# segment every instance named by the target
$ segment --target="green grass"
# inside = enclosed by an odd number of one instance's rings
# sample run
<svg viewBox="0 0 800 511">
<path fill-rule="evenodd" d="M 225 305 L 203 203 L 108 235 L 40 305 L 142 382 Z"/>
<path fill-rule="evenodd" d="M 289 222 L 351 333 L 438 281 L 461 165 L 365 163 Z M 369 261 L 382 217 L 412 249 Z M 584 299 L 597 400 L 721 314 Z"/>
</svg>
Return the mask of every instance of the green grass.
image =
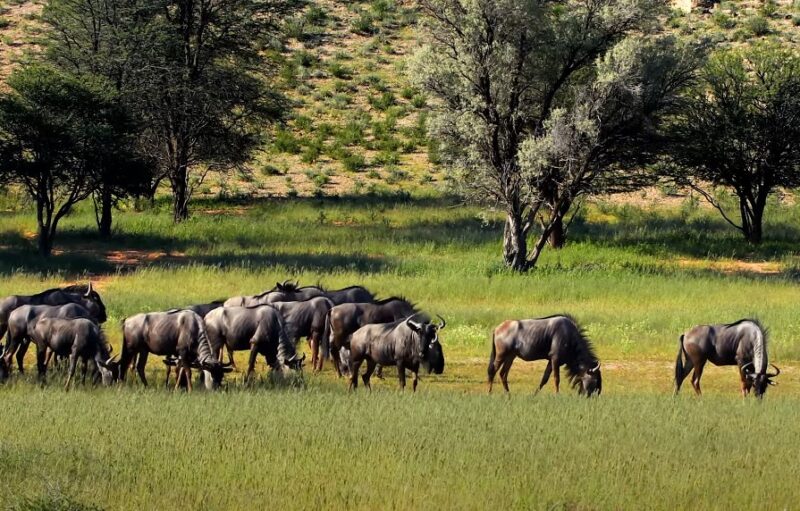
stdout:
<svg viewBox="0 0 800 511">
<path fill-rule="evenodd" d="M 157 509 L 179 502 L 184 509 L 246 509 L 265 506 L 277 509 L 722 509 L 791 509 L 796 501 L 796 474 L 800 467 L 795 447 L 800 425 L 797 399 L 770 399 L 762 403 L 731 398 L 673 400 L 651 396 L 604 397 L 592 400 L 551 396 L 468 396 L 424 390 L 416 395 L 379 391 L 349 395 L 337 389 L 311 388 L 304 391 L 252 390 L 213 394 L 198 392 L 188 395 L 130 389 L 68 393 L 53 389 L 39 390 L 20 385 L 3 391 L 4 409 L 13 411 L 13 420 L 0 421 L 0 466 L 5 484 L 0 503 L 8 508 L 27 499 L 48 503 L 60 500 L 107 509 Z"/>
<path fill-rule="evenodd" d="M 711 212 L 689 200 L 671 207 L 641 208 L 604 202 L 586 207 L 570 229 L 568 246 L 560 251 L 546 250 L 538 268 L 525 276 L 507 272 L 500 261 L 501 218 L 445 197 L 394 195 L 264 202 L 196 201 L 190 221 L 173 226 L 165 200 L 141 212 L 129 207 L 117 215 L 113 240 L 101 241 L 95 237 L 92 212 L 86 205 L 64 220 L 55 256 L 46 261 L 34 255 L 34 216 L 13 197 L 0 198 L 0 294 L 25 293 L 91 276 L 98 284 L 110 312 L 106 332 L 119 353 L 119 322 L 128 315 L 263 290 L 288 277 L 332 287 L 361 283 L 381 295 L 402 294 L 449 320 L 442 337 L 448 366 L 442 376 L 424 376 L 418 395 L 399 394 L 392 368 L 372 392 L 347 393 L 345 382 L 332 377 L 330 363 L 321 375 L 305 374 L 305 387 L 284 388 L 265 383 L 244 389 L 239 372 L 229 377 L 228 392 L 183 394 L 164 391 L 162 364 L 151 358 L 149 390 L 132 381 L 118 388 L 61 390 L 62 376 L 54 374 L 42 389 L 28 375 L 0 388 L 6 420 L 0 421 L 0 471 L 3 475 L 0 509 L 151 509 L 180 502 L 187 509 L 299 508 L 404 509 L 672 509 L 791 508 L 794 504 L 797 458 L 800 340 L 796 251 L 800 206 L 771 203 L 765 244 L 752 249 Z M 541 377 L 542 363 L 516 363 L 511 373 L 511 396 L 483 396 L 490 330 L 503 319 L 573 313 L 586 327 L 604 364 L 604 393 L 599 399 L 583 401 L 566 388 L 556 397 L 550 386 L 536 399 L 529 395 Z M 756 314 L 771 330 L 770 355 L 785 371 L 763 402 L 740 399 L 734 369 L 710 367 L 703 378 L 705 396 L 696 400 L 687 385 L 679 399 L 671 399 L 671 368 L 680 332 L 697 323 L 732 320 Z M 770 261 L 782 269 L 778 274 L 728 273 L 715 264 Z M 119 251 L 131 255 L 163 252 L 169 256 L 119 268 L 106 257 Z"/>
</svg>

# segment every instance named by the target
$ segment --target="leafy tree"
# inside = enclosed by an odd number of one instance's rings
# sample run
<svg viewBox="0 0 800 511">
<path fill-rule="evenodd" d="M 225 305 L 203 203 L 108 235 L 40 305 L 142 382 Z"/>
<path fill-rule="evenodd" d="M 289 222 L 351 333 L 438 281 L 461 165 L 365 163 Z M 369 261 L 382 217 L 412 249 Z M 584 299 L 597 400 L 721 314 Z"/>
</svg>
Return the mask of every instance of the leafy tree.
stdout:
<svg viewBox="0 0 800 511">
<path fill-rule="evenodd" d="M 87 76 L 89 80 L 99 78 L 109 83 L 113 87 L 119 108 L 130 107 L 136 101 L 137 76 L 144 63 L 142 48 L 152 42 L 157 6 L 149 0 L 49 0 L 43 11 L 43 20 L 49 25 L 46 58 L 65 72 Z M 93 192 L 98 228 L 101 236 L 110 237 L 112 224 L 112 208 L 119 200 L 129 195 L 153 192 L 158 179 L 154 172 L 126 173 L 126 167 L 115 166 L 102 169 L 96 188 Z"/>
<path fill-rule="evenodd" d="M 771 44 L 742 49 L 724 50 L 713 56 L 704 69 L 698 84 L 692 91 L 688 102 L 674 124 L 672 162 L 678 166 L 677 176 L 680 182 L 690 185 L 718 210 L 726 221 L 741 231 L 747 241 L 753 244 L 761 243 L 764 211 L 770 194 L 778 187 L 794 188 L 800 185 L 800 73 L 800 57 L 790 49 Z M 739 222 L 735 221 L 736 214 L 728 210 L 715 192 L 714 186 L 729 190 L 737 197 Z"/>
<path fill-rule="evenodd" d="M 174 221 L 182 221 L 189 216 L 188 204 L 195 186 L 203 179 L 204 171 L 193 182 L 192 171 L 222 170 L 245 163 L 260 141 L 260 132 L 264 122 L 280 117 L 286 108 L 281 96 L 267 88 L 268 78 L 263 72 L 265 64 L 259 50 L 262 40 L 279 32 L 281 19 L 296 7 L 296 0 L 151 0 L 159 4 L 157 31 L 143 51 L 147 64 L 138 71 L 136 106 L 144 115 L 148 146 L 158 159 L 159 165 L 172 187 Z"/>
<path fill-rule="evenodd" d="M 39 252 L 46 257 L 51 253 L 59 221 L 68 214 L 73 206 L 90 195 L 96 186 L 104 169 L 119 168 L 122 174 L 133 174 L 147 170 L 147 163 L 139 159 L 132 147 L 131 125 L 123 110 L 119 109 L 113 90 L 105 85 L 88 81 L 85 77 L 76 77 L 45 66 L 35 65 L 16 71 L 8 80 L 11 91 L 0 96 L 0 176 L 6 181 L 20 183 L 36 204 Z"/>
<path fill-rule="evenodd" d="M 642 35 L 655 25 L 663 3 L 656 0 L 566 0 L 557 2 L 530 0 L 422 0 L 428 44 L 416 56 L 413 71 L 417 84 L 438 99 L 438 111 L 433 123 L 434 136 L 442 141 L 445 162 L 468 197 L 505 210 L 504 257 L 506 264 L 519 272 L 534 266 L 546 241 L 559 248 L 565 241 L 565 217 L 582 195 L 603 190 L 641 185 L 641 180 L 619 170 L 631 168 L 630 162 L 643 163 L 652 153 L 645 148 L 657 122 L 657 114 L 672 105 L 677 91 L 689 80 L 696 64 L 689 54 L 667 39 L 652 41 Z M 538 223 L 540 231 L 535 250 L 528 255 L 527 238 Z"/>
</svg>

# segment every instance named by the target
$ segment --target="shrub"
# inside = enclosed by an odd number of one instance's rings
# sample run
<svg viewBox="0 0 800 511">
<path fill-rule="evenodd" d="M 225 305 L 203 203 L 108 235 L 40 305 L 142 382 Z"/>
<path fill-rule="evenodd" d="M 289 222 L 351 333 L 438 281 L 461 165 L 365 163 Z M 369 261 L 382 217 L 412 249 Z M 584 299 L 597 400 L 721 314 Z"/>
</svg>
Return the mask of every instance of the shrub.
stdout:
<svg viewBox="0 0 800 511">
<path fill-rule="evenodd" d="M 362 12 L 351 24 L 351 32 L 361 35 L 370 35 L 375 34 L 377 30 L 374 24 L 371 16 L 367 13 Z"/>
<path fill-rule="evenodd" d="M 717 9 L 712 16 L 712 21 L 719 27 L 725 29 L 733 29 L 736 25 L 736 21 L 731 17 L 719 9 Z"/>
<path fill-rule="evenodd" d="M 383 20 L 396 11 L 396 6 L 392 0 L 372 0 L 370 7 L 373 14 L 375 18 L 379 20 Z"/>
<path fill-rule="evenodd" d="M 294 57 L 295 62 L 300 66 L 306 68 L 310 68 L 319 60 L 318 56 L 308 51 L 304 50 L 299 50 L 295 52 Z"/>
<path fill-rule="evenodd" d="M 296 137 L 292 133 L 284 129 L 280 128 L 276 130 L 273 141 L 273 147 L 276 151 L 291 154 L 298 154 L 301 148 L 300 144 Z"/>
<path fill-rule="evenodd" d="M 365 127 L 360 123 L 351 119 L 336 133 L 336 141 L 344 145 L 353 145 L 362 143 L 364 140 L 364 133 Z"/>
<path fill-rule="evenodd" d="M 400 94 L 404 99 L 409 100 L 417 94 L 417 90 L 413 87 L 407 86 L 402 88 Z"/>
<path fill-rule="evenodd" d="M 407 179 L 409 175 L 407 171 L 402 170 L 396 167 L 392 167 L 394 168 L 389 169 L 389 174 L 386 179 L 386 184 L 396 184 Z"/>
<path fill-rule="evenodd" d="M 344 169 L 351 172 L 357 172 L 362 170 L 366 165 L 366 161 L 363 155 L 359 154 L 350 154 L 343 159 L 342 162 Z"/>
<path fill-rule="evenodd" d="M 312 5 L 305 14 L 305 20 L 309 23 L 313 25 L 324 25 L 328 18 L 327 12 L 322 8 L 317 5 Z"/>
<path fill-rule="evenodd" d="M 417 94 L 411 99 L 411 103 L 414 108 L 418 108 L 419 109 L 425 107 L 427 103 L 427 99 L 425 95 L 421 94 Z"/>
<path fill-rule="evenodd" d="M 400 163 L 400 158 L 398 153 L 394 151 L 388 150 L 383 150 L 376 155 L 374 159 L 374 163 L 378 164 L 387 165 L 396 165 Z"/>
<path fill-rule="evenodd" d="M 395 100 L 394 95 L 390 92 L 385 92 L 379 96 L 370 96 L 368 99 L 369 104 L 375 109 L 383 111 L 387 109 L 391 106 L 395 104 Z"/>
<path fill-rule="evenodd" d="M 275 176 L 282 175 L 281 170 L 274 166 L 269 164 L 265 164 L 267 165 L 262 166 L 260 170 L 261 174 L 265 176 Z"/>
<path fill-rule="evenodd" d="M 792 22 L 794 26 L 800 26 L 800 14 L 796 14 L 792 16 Z"/>
<path fill-rule="evenodd" d="M 293 18 L 288 20 L 285 25 L 285 33 L 287 37 L 296 39 L 302 41 L 305 35 L 305 24 L 303 20 Z"/>
<path fill-rule="evenodd" d="M 776 14 L 778 7 L 775 0 L 765 0 L 759 10 L 760 15 L 766 18 L 772 18 Z"/>
<path fill-rule="evenodd" d="M 335 61 L 329 64 L 328 69 L 332 76 L 339 79 L 348 80 L 352 77 L 352 70 L 347 67 L 341 63 Z"/>
<path fill-rule="evenodd" d="M 8 19 L 2 18 L 0 18 L 0 29 L 3 29 L 8 27 L 11 23 Z"/>
<path fill-rule="evenodd" d="M 305 145 L 301 155 L 301 161 L 304 163 L 313 163 L 317 161 L 321 155 L 323 151 L 324 147 L 322 140 L 315 138 Z"/>
<path fill-rule="evenodd" d="M 768 20 L 762 16 L 753 16 L 746 21 L 746 25 L 748 29 L 753 35 L 758 36 L 762 36 L 767 34 L 770 32 L 770 28 Z"/>
<path fill-rule="evenodd" d="M 298 115 L 294 120 L 294 126 L 298 129 L 305 131 L 311 130 L 312 126 L 312 121 L 310 117 L 301 115 Z"/>
</svg>

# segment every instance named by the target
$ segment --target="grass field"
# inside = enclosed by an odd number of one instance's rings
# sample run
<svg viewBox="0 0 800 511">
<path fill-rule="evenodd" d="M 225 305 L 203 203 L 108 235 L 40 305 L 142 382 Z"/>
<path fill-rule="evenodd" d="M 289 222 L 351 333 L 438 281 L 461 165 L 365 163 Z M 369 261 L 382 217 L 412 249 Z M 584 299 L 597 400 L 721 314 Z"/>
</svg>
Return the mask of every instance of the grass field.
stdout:
<svg viewBox="0 0 800 511">
<path fill-rule="evenodd" d="M 174 227 L 162 206 L 118 214 L 115 237 L 106 243 L 95 239 L 92 211 L 81 209 L 65 221 L 53 259 L 34 256 L 33 215 L 8 199 L 0 216 L 0 294 L 24 293 L 89 277 L 99 286 L 109 311 L 106 333 L 119 352 L 119 321 L 129 315 L 262 290 L 289 277 L 333 287 L 362 283 L 380 295 L 402 294 L 449 320 L 442 337 L 448 366 L 442 376 L 424 376 L 418 395 L 399 395 L 392 370 L 371 395 L 361 390 L 351 397 L 328 365 L 322 375 L 305 374 L 303 385 L 275 388 L 267 382 L 243 390 L 239 374 L 231 377 L 227 393 L 165 393 L 157 359 L 148 370 L 157 378 L 151 390 L 129 381 L 123 388 L 60 390 L 60 376 L 42 389 L 27 376 L 0 389 L 5 418 L 0 423 L 0 505 L 12 509 L 79 509 L 81 504 L 106 509 L 145 509 L 180 504 L 192 509 L 295 508 L 406 508 L 669 509 L 792 508 L 798 462 L 795 455 L 800 397 L 800 327 L 796 312 L 800 207 L 789 202 L 772 204 L 766 242 L 756 249 L 743 245 L 732 230 L 696 202 L 659 198 L 669 205 L 601 201 L 586 207 L 571 229 L 569 247 L 545 253 L 538 269 L 525 276 L 508 273 L 500 264 L 500 219 L 445 198 L 420 196 L 197 204 L 192 220 Z M 604 364 L 604 396 L 588 403 L 567 392 L 530 397 L 544 364 L 516 363 L 511 373 L 512 397 L 483 395 L 490 329 L 504 319 L 561 313 L 573 313 L 586 327 Z M 705 396 L 671 398 L 671 374 L 679 333 L 695 323 L 730 321 L 756 315 L 771 329 L 770 356 L 784 371 L 763 403 L 738 398 L 738 381 L 733 368 L 707 370 L 703 380 Z"/>
</svg>

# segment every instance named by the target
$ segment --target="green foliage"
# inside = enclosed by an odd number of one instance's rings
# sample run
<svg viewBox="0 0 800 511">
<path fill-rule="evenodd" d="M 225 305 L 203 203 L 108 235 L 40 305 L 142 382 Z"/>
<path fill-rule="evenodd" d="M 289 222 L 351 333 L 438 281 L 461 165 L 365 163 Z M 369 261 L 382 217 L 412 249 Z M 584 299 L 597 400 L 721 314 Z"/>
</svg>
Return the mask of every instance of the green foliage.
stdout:
<svg viewBox="0 0 800 511">
<path fill-rule="evenodd" d="M 347 80 L 352 79 L 353 70 L 338 61 L 334 61 L 329 64 L 328 68 L 331 75 L 338 79 Z"/>
<path fill-rule="evenodd" d="M 377 28 L 374 24 L 372 16 L 365 12 L 361 12 L 358 16 L 351 24 L 351 31 L 357 34 L 366 36 L 371 35 L 377 32 Z"/>
<path fill-rule="evenodd" d="M 12 24 L 11 23 L 8 19 L 4 18 L 0 18 L 0 29 L 4 29 L 10 26 Z"/>
<path fill-rule="evenodd" d="M 292 154 L 299 154 L 301 150 L 301 144 L 291 131 L 281 128 L 275 129 L 272 145 L 275 151 Z"/>
<path fill-rule="evenodd" d="M 369 104 L 374 108 L 381 111 L 384 111 L 395 104 L 396 102 L 394 95 L 390 92 L 385 92 L 378 96 L 369 95 L 368 100 Z"/>
<path fill-rule="evenodd" d="M 358 172 L 364 169 L 366 165 L 366 159 L 362 154 L 358 153 L 352 153 L 345 156 L 342 160 L 342 164 L 345 170 L 352 172 Z"/>
<path fill-rule="evenodd" d="M 305 20 L 310 24 L 320 26 L 325 24 L 328 19 L 328 15 L 326 10 L 322 7 L 318 5 L 313 5 L 309 7 L 304 16 Z"/>
<path fill-rule="evenodd" d="M 717 8 L 712 16 L 713 22 L 719 27 L 723 29 L 732 29 L 736 27 L 736 21 L 730 16 L 721 10 Z"/>
<path fill-rule="evenodd" d="M 752 35 L 757 36 L 763 36 L 769 34 L 771 30 L 769 22 L 765 17 L 759 15 L 757 16 L 751 16 L 745 21 L 745 25 Z"/>
</svg>

